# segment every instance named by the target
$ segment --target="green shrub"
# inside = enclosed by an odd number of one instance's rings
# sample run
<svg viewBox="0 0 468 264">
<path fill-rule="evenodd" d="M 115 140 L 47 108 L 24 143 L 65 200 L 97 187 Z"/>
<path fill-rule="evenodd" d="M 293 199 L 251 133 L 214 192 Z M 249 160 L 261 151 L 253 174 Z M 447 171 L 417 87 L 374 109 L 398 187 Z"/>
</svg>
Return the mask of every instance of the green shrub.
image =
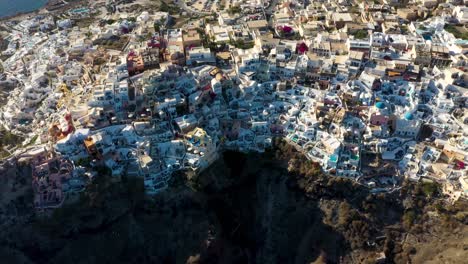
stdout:
<svg viewBox="0 0 468 264">
<path fill-rule="evenodd" d="M 416 219 L 416 213 L 412 210 L 408 210 L 410 211 L 405 212 L 403 216 L 403 224 L 405 228 L 409 229 L 414 223 Z"/>
<path fill-rule="evenodd" d="M 239 6 L 232 6 L 234 7 L 230 7 L 228 10 L 228 13 L 231 14 L 241 13 L 242 10 L 241 9 Z"/>
<path fill-rule="evenodd" d="M 424 182 L 422 188 L 422 189 L 424 193 L 427 197 L 432 197 L 438 194 L 439 192 L 439 186 L 437 183 L 433 182 Z"/>
<path fill-rule="evenodd" d="M 354 34 L 355 39 L 364 39 L 368 37 L 368 34 L 366 30 L 361 30 L 363 29 L 359 30 L 356 32 Z"/>
<path fill-rule="evenodd" d="M 455 26 L 454 25 L 446 24 L 444 27 L 444 29 L 448 32 L 453 34 L 455 38 L 463 39 L 464 40 L 468 40 L 468 31 L 462 32 Z"/>
</svg>

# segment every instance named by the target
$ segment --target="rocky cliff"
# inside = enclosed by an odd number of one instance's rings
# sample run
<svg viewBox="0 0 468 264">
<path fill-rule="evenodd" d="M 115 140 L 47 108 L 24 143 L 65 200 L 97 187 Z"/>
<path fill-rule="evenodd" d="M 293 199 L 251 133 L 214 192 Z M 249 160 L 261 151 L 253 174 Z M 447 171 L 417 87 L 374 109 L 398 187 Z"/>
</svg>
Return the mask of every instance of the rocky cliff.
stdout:
<svg viewBox="0 0 468 264">
<path fill-rule="evenodd" d="M 112 183 L 104 176 L 98 177 L 82 196 L 79 202 L 65 207 L 48 216 L 32 215 L 25 208 L 28 202 L 14 202 L 15 210 L 2 211 L 3 216 L 14 211 L 18 220 L 2 223 L 0 239 L 0 258 L 9 263 L 375 263 L 379 261 L 389 263 L 461 263 L 467 258 L 467 204 L 446 205 L 440 198 L 436 188 L 428 188 L 423 185 L 407 184 L 397 193 L 373 195 L 365 188 L 347 180 L 323 175 L 314 164 L 305 160 L 297 153 L 280 143 L 276 150 L 263 154 L 244 154 L 228 152 L 218 161 L 198 176 L 176 175 L 170 189 L 152 199 L 144 197 L 142 182 L 136 179 L 124 179 L 122 183 Z"/>
</svg>

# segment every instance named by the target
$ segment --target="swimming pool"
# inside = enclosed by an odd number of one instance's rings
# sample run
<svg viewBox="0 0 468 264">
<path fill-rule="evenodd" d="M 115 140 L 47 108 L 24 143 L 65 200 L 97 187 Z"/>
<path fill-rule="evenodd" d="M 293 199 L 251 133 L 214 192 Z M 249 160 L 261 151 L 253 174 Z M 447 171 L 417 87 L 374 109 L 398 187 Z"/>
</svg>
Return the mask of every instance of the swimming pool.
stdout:
<svg viewBox="0 0 468 264">
<path fill-rule="evenodd" d="M 85 13 L 89 12 L 89 9 L 87 8 L 77 8 L 79 9 L 75 9 L 71 11 L 70 12 L 74 14 L 78 14 Z"/>
</svg>

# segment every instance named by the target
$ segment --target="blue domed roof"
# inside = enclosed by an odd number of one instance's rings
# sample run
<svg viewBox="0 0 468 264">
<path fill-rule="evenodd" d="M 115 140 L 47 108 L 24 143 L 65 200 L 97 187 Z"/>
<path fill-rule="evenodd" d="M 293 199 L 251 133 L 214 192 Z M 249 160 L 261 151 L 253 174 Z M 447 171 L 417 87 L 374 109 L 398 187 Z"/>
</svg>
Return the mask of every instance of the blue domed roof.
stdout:
<svg viewBox="0 0 468 264">
<path fill-rule="evenodd" d="M 379 109 L 384 109 L 385 108 L 385 104 L 382 102 L 378 102 L 374 105 Z"/>
<path fill-rule="evenodd" d="M 414 119 L 414 115 L 412 113 L 408 112 L 404 114 L 404 116 L 406 120 L 413 120 Z"/>
</svg>

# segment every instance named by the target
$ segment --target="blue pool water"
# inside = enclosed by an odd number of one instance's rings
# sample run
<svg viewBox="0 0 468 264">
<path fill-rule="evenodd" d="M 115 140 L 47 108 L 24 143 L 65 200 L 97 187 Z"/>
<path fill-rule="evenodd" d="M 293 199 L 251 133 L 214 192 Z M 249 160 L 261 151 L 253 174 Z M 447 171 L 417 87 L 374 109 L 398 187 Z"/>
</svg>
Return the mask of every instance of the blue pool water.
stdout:
<svg viewBox="0 0 468 264">
<path fill-rule="evenodd" d="M 87 8 L 78 8 L 80 9 L 75 9 L 70 12 L 77 14 L 88 12 L 90 10 Z"/>
<path fill-rule="evenodd" d="M 21 12 L 30 12 L 38 9 L 42 7 L 46 4 L 48 0 L 0 0 L 0 18 L 17 14 Z"/>
</svg>

